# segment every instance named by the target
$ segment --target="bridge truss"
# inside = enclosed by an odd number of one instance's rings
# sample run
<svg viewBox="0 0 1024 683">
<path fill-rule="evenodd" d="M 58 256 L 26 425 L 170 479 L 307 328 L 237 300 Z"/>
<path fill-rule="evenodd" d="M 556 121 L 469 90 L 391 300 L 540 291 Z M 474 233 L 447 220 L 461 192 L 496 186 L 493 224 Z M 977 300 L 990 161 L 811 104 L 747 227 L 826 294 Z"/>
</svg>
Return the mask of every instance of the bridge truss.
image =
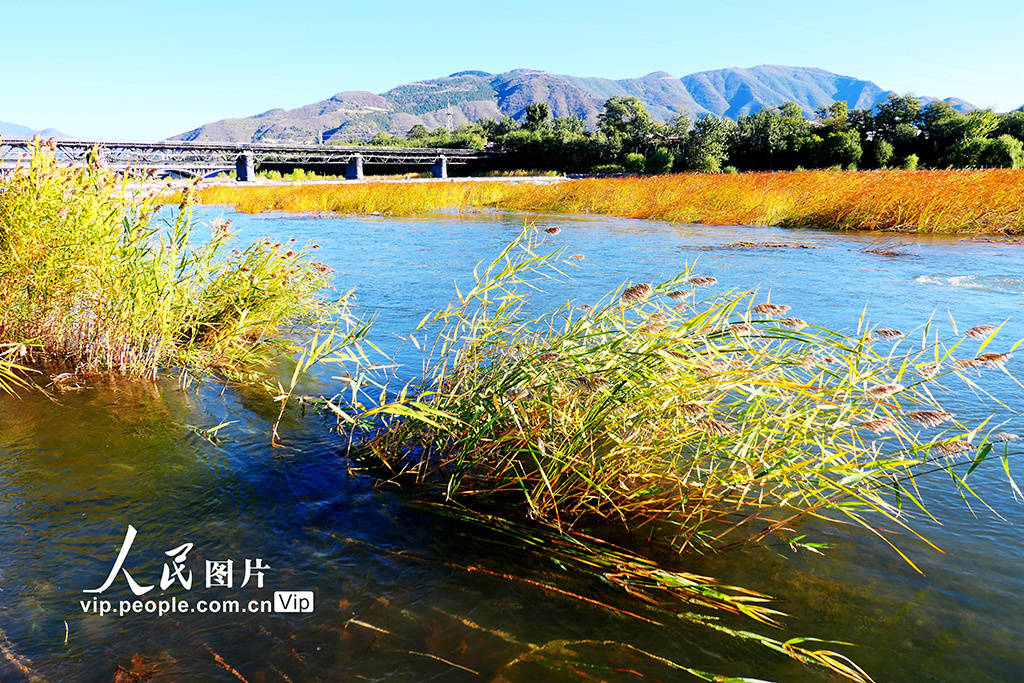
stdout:
<svg viewBox="0 0 1024 683">
<path fill-rule="evenodd" d="M 362 164 L 412 167 L 427 165 L 438 175 L 447 176 L 447 165 L 463 165 L 492 158 L 492 154 L 475 150 L 427 148 L 317 145 L 287 145 L 251 143 L 159 142 L 155 143 L 61 140 L 43 144 L 55 145 L 56 158 L 73 163 L 97 162 L 108 168 L 136 174 L 178 174 L 196 176 L 205 176 L 232 170 L 238 171 L 239 180 L 250 180 L 254 169 L 265 164 L 308 168 L 345 166 L 347 177 L 362 177 Z M 34 141 L 0 139 L 0 168 L 13 166 L 30 155 Z"/>
</svg>

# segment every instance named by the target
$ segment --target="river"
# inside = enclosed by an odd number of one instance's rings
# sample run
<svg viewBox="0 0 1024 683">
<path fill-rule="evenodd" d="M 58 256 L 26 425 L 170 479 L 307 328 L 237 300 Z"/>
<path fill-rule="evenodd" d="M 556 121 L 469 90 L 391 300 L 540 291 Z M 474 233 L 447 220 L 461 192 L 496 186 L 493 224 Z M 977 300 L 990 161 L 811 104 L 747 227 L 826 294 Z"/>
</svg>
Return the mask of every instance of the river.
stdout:
<svg viewBox="0 0 1024 683">
<path fill-rule="evenodd" d="M 761 648 L 682 623 L 660 628 L 555 595 L 503 575 L 543 578 L 555 570 L 548 560 L 427 510 L 402 490 L 376 486 L 372 476 L 351 469 L 338 438 L 317 415 L 289 414 L 281 428 L 285 449 L 271 447 L 269 435 L 278 407 L 262 395 L 209 383 L 188 392 L 173 383 L 98 382 L 90 389 L 51 400 L 36 394 L 0 401 L 0 679 L 20 680 L 31 672 L 46 680 L 324 680 L 638 680 L 635 671 L 656 680 L 682 680 L 679 673 L 609 641 L 625 643 L 696 668 L 774 680 L 832 680 L 829 676 Z M 971 477 L 1003 519 L 975 503 L 972 512 L 942 479 L 925 481 L 925 498 L 941 525 L 921 520 L 918 526 L 945 554 L 905 537 L 898 542 L 925 573 L 921 576 L 884 544 L 857 530 L 822 531 L 819 539 L 834 544 L 823 557 L 773 547 L 684 560 L 689 569 L 774 595 L 788 616 L 775 636 L 811 635 L 856 643 L 844 650 L 879 681 L 1006 681 L 1024 676 L 1024 539 L 1024 505 L 1014 500 L 1000 464 L 993 459 Z M 696 272 L 717 277 L 719 289 L 755 289 L 813 323 L 851 331 L 862 313 L 881 326 L 913 330 L 932 316 L 943 327 L 1007 323 L 993 351 L 1024 337 L 1024 245 L 945 237 L 832 233 L 764 227 L 689 226 L 602 217 L 538 216 L 537 225 L 563 228 L 548 243 L 585 256 L 571 283 L 552 284 L 548 299 L 591 301 L 625 281 L 662 281 L 696 261 Z M 392 351 L 428 310 L 444 305 L 477 262 L 495 253 L 521 230 L 527 216 L 495 213 L 407 218 L 244 215 L 209 206 L 201 214 L 231 218 L 239 240 L 306 238 L 322 245 L 316 257 L 333 267 L 338 289 L 356 288 L 356 314 L 376 317 L 372 341 Z M 129 524 L 138 531 L 123 566 L 158 599 L 269 601 L 275 591 L 313 592 L 313 612 L 260 614 L 95 614 L 82 609 L 112 568 Z M 1010 432 L 1024 432 L 1024 389 L 993 369 L 984 383 L 1006 406 L 959 389 L 942 398 L 948 410 L 977 419 L 996 411 Z M 232 560 L 233 587 L 206 586 L 206 563 Z M 182 575 L 193 574 L 189 591 L 171 570 L 168 590 L 161 590 L 162 569 L 185 543 Z M 99 599 L 134 599 L 122 574 Z M 727 247 L 737 241 L 809 246 L 804 249 Z M 325 370 L 310 389 L 330 394 L 338 387 Z M 408 343 L 396 352 L 398 361 L 417 368 L 416 350 Z M 576 585 L 580 590 L 628 605 L 602 587 Z M 257 560 L 265 567 L 263 589 L 254 570 L 246 587 L 238 586 Z M 864 252 L 883 243 L 898 256 Z M 227 422 L 212 438 L 203 430 Z"/>
</svg>

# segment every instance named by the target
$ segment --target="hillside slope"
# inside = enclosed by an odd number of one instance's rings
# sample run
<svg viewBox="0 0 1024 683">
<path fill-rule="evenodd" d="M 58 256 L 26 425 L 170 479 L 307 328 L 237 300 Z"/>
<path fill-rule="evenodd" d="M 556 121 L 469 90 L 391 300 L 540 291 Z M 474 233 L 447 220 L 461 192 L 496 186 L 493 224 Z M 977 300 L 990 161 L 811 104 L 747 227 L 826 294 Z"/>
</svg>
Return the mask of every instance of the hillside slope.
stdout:
<svg viewBox="0 0 1024 683">
<path fill-rule="evenodd" d="M 22 125 L 0 121 L 0 136 L 11 139 L 30 139 L 36 134 L 43 138 L 48 138 L 52 137 L 62 139 L 71 139 L 73 137 L 53 128 L 35 129 Z"/>
<path fill-rule="evenodd" d="M 418 123 L 433 129 L 447 124 L 449 115 L 454 125 L 507 116 L 520 119 L 529 103 L 546 102 L 555 116 L 577 115 L 593 130 L 605 99 L 618 95 L 638 97 L 657 120 L 665 120 L 683 111 L 695 117 L 711 114 L 733 118 L 794 100 L 810 115 L 816 109 L 844 99 L 852 109 L 872 107 L 886 100 L 891 92 L 870 81 L 839 75 L 817 68 L 765 65 L 748 68 L 732 68 L 701 72 L 678 78 L 660 70 L 638 78 L 616 79 L 562 75 L 531 69 L 517 69 L 497 75 L 473 70 L 398 86 L 378 95 L 363 91 L 341 92 L 325 100 L 289 110 L 273 109 L 253 117 L 228 119 L 211 123 L 173 137 L 182 140 L 223 141 L 274 141 L 359 140 L 381 132 L 402 134 Z M 971 104 L 949 97 L 949 103 L 962 110 L 973 109 Z"/>
</svg>

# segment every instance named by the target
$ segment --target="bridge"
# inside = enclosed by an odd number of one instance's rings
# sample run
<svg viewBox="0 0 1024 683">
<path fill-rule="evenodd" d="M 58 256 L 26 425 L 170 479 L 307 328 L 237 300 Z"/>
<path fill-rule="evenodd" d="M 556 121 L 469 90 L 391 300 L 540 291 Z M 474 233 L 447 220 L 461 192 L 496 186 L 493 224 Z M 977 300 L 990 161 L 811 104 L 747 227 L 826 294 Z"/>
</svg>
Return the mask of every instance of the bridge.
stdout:
<svg viewBox="0 0 1024 683">
<path fill-rule="evenodd" d="M 494 154 L 471 149 L 277 144 L 257 143 L 217 143 L 172 141 L 151 143 L 55 140 L 41 143 L 55 145 L 55 157 L 73 163 L 98 163 L 107 168 L 127 173 L 204 177 L 235 170 L 237 180 L 243 182 L 254 180 L 258 168 L 301 168 L 315 170 L 343 169 L 346 179 L 361 179 L 364 175 L 364 166 L 389 166 L 395 169 L 428 167 L 435 177 L 447 178 L 449 166 L 466 165 L 494 158 Z M 0 140 L 0 169 L 12 167 L 31 153 L 34 140 Z"/>
</svg>

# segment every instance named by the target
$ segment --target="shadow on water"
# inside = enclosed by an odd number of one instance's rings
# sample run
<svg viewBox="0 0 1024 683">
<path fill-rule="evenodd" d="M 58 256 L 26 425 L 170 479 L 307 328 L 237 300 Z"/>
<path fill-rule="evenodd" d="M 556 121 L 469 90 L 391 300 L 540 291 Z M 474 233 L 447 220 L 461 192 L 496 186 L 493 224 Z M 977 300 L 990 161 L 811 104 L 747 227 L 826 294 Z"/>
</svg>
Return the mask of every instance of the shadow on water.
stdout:
<svg viewBox="0 0 1024 683">
<path fill-rule="evenodd" d="M 569 576 L 547 558 L 530 554 L 491 533 L 436 515 L 396 489 L 375 487 L 372 477 L 351 471 L 338 439 L 316 415 L 289 415 L 281 432 L 288 449 L 271 448 L 269 434 L 278 409 L 265 395 L 208 384 L 191 394 L 171 384 L 113 383 L 49 400 L 37 395 L 0 399 L 0 543 L 0 651 L 24 657 L 44 680 L 136 680 L 152 673 L 167 680 L 247 680 L 579 680 L 636 680 L 635 671 L 659 680 L 678 680 L 679 674 L 613 642 L 623 642 L 690 666 L 733 674 L 785 680 L 823 680 L 822 675 L 769 652 L 680 622 L 658 628 L 503 576 L 559 581 L 610 603 L 640 609 L 602 585 Z M 854 658 L 880 680 L 1008 680 L 1024 668 L 1018 645 L 1024 632 L 1024 615 L 1016 607 L 1024 587 L 1018 530 L 1024 519 L 993 466 L 975 474 L 1007 521 L 979 512 L 976 518 L 938 482 L 925 482 L 925 493 L 944 526 L 924 525 L 925 534 L 948 552 L 946 557 L 903 539 L 927 576 L 919 576 L 897 556 L 853 529 L 820 533 L 836 545 L 822 559 L 769 548 L 684 560 L 687 569 L 780 596 L 790 632 L 855 641 Z M 1008 320 L 1005 339 L 1024 337 L 1019 311 L 1024 289 L 1021 246 L 887 235 L 886 240 L 914 247 L 916 259 L 889 259 L 861 251 L 878 237 L 743 227 L 675 226 L 649 221 L 542 216 L 538 224 L 564 228 L 551 243 L 586 257 L 572 284 L 555 284 L 540 304 L 590 300 L 624 282 L 663 280 L 692 262 L 726 288 L 754 288 L 816 322 L 850 330 L 866 304 L 872 321 L 906 328 L 950 310 L 964 326 Z M 484 214 L 413 219 L 231 216 L 243 239 L 307 237 L 324 246 L 318 257 L 336 269 L 338 289 L 356 286 L 359 312 L 378 317 L 373 340 L 389 349 L 431 309 L 448 301 L 455 278 L 465 279 L 475 262 L 503 246 L 523 226 L 523 215 Z M 304 614 L 86 615 L 78 603 L 104 582 L 130 523 L 140 532 L 124 566 L 142 584 L 158 584 L 168 551 L 187 542 L 194 586 L 152 590 L 156 598 L 265 600 L 275 591 L 314 591 L 317 608 Z M 233 559 L 237 583 L 246 558 L 269 564 L 265 587 L 205 587 L 205 562 Z M 974 419 L 995 407 L 961 391 L 947 396 L 949 408 Z M 716 249 L 736 241 L 806 244 L 816 249 Z M 1021 387 L 998 378 L 995 391 L 1012 407 L 1021 405 Z M 409 344 L 397 351 L 399 361 L 417 369 L 420 358 Z M 0 655 L 0 678 L 22 676 L 10 658 Z M 318 377 L 316 390 L 331 394 L 336 367 Z M 103 597 L 132 599 L 120 577 Z M 1019 415 L 1009 410 L 1010 431 L 1021 431 Z M 202 430 L 227 422 L 212 440 Z"/>
</svg>

